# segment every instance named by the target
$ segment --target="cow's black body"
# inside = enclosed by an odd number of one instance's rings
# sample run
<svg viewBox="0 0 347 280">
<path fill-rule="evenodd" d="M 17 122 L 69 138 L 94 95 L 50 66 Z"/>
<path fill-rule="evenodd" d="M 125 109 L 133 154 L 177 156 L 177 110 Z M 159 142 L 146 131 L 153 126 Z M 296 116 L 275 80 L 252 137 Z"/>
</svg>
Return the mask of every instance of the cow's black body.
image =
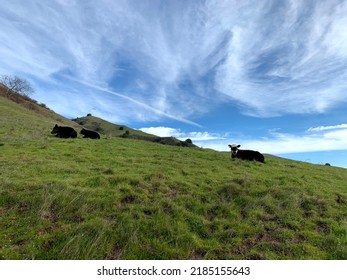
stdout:
<svg viewBox="0 0 347 280">
<path fill-rule="evenodd" d="M 100 139 L 100 137 L 99 133 L 95 132 L 96 131 L 87 130 L 83 128 L 80 132 L 80 133 L 85 136 L 82 138 Z"/>
<path fill-rule="evenodd" d="M 51 132 L 51 134 L 55 134 L 56 137 L 63 138 L 76 138 L 77 136 L 77 132 L 71 127 L 58 126 L 57 123 L 53 128 Z"/>
<path fill-rule="evenodd" d="M 233 144 L 228 146 L 231 148 L 231 157 L 234 158 L 240 158 L 238 159 L 253 161 L 253 160 L 258 161 L 264 163 L 265 159 L 263 155 L 260 152 L 251 150 L 243 150 L 237 149 L 241 146 L 239 145 L 237 145 Z"/>
</svg>

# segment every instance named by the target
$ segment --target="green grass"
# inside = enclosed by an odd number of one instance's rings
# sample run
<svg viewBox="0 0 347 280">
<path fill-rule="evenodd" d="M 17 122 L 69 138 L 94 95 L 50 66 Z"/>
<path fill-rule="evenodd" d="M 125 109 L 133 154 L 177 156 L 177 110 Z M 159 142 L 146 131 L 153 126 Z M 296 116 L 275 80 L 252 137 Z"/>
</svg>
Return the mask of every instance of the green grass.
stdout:
<svg viewBox="0 0 347 280">
<path fill-rule="evenodd" d="M 169 146 L 131 139 L 113 138 L 96 140 L 86 139 L 58 139 L 49 134 L 54 121 L 31 112 L 0 98 L 0 259 L 347 259 L 347 169 L 309 164 L 266 155 L 266 164 L 229 159 L 231 154 L 209 150 Z"/>
<path fill-rule="evenodd" d="M 162 144 L 167 145 L 179 146 L 188 147 L 196 147 L 192 142 L 182 141 L 176 138 L 172 137 L 161 137 L 138 130 L 132 129 L 126 126 L 114 124 L 99 118 L 89 115 L 91 116 L 82 117 L 74 119 L 77 124 L 91 130 L 96 131 L 102 134 L 102 138 L 110 138 L 119 137 L 138 140 L 143 140 Z"/>
<path fill-rule="evenodd" d="M 102 134 L 108 138 L 113 137 L 119 137 L 123 135 L 127 130 L 131 136 L 148 137 L 152 138 L 157 136 L 150 134 L 148 134 L 139 130 L 136 130 L 123 125 L 119 125 L 111 123 L 100 118 L 93 116 L 87 116 L 85 117 L 80 117 L 73 120 L 82 126 L 83 126 L 87 128 L 98 132 Z"/>
</svg>

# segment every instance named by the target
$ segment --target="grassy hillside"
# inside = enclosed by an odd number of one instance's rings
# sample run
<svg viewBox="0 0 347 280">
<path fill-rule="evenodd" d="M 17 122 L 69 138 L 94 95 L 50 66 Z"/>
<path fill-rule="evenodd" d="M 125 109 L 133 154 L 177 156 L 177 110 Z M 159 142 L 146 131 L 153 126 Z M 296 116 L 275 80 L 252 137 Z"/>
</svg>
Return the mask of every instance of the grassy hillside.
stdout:
<svg viewBox="0 0 347 280">
<path fill-rule="evenodd" d="M 111 123 L 97 117 L 90 116 L 83 117 L 77 118 L 73 120 L 80 125 L 88 129 L 96 131 L 108 137 L 119 137 L 131 139 L 142 140 L 158 143 L 166 145 L 180 146 L 189 147 L 196 147 L 192 142 L 182 141 L 176 138 L 172 137 L 161 137 L 143 132 L 142 131 L 133 129 L 123 125 L 119 125 Z"/>
<path fill-rule="evenodd" d="M 119 137 L 123 135 L 126 131 L 129 131 L 129 135 L 134 135 L 144 137 L 157 137 L 154 135 L 148 134 L 143 132 L 139 130 L 135 130 L 126 126 L 114 124 L 97 117 L 93 116 L 85 116 L 87 117 L 82 117 L 74 119 L 72 120 L 84 127 L 98 132 L 108 137 Z"/>
<path fill-rule="evenodd" d="M 40 139 L 41 140 L 50 137 L 50 133 L 55 123 L 62 125 L 68 125 L 74 127 L 77 131 L 81 127 L 76 123 L 65 118 L 51 111 L 36 104 L 29 102 L 26 104 L 18 104 L 0 95 L 0 141 L 9 142 L 17 142 Z"/>
<path fill-rule="evenodd" d="M 229 154 L 208 150 L 178 147 L 120 138 L 96 139 L 58 139 L 49 134 L 53 121 L 0 97 L 0 259 L 347 259 L 347 169 L 315 165 L 267 156 L 265 164 L 232 160 Z"/>
<path fill-rule="evenodd" d="M 75 129 L 79 129 L 82 127 L 75 122 L 74 122 L 58 114 L 46 107 L 46 105 L 37 103 L 36 101 L 28 97 L 22 96 L 16 93 L 13 93 L 10 99 L 6 97 L 6 90 L 7 88 L 0 84 L 0 112 L 4 128 L 8 127 L 4 124 L 12 124 L 11 129 L 18 125 L 20 126 L 30 124 L 31 121 L 35 122 L 35 127 L 40 128 L 35 130 L 35 134 L 39 133 L 39 129 L 47 129 L 51 130 L 55 123 L 62 125 L 66 125 L 74 127 Z M 26 131 L 30 134 L 34 131 Z"/>
</svg>

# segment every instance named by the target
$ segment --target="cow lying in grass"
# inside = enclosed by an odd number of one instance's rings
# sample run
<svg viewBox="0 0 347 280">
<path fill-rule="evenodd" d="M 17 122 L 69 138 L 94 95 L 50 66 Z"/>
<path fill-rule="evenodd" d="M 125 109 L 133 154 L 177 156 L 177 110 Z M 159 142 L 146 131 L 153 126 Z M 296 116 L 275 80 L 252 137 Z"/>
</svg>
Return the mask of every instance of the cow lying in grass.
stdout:
<svg viewBox="0 0 347 280">
<path fill-rule="evenodd" d="M 260 152 L 251 150 L 241 150 L 239 149 L 240 145 L 232 144 L 231 146 L 229 143 L 228 147 L 229 146 L 231 150 L 231 157 L 234 158 L 238 158 L 244 160 L 249 160 L 251 161 L 255 160 L 264 163 L 264 157 Z"/>
<path fill-rule="evenodd" d="M 51 132 L 51 134 L 55 134 L 56 137 L 65 138 L 76 138 L 77 136 L 77 132 L 71 127 L 58 126 L 57 124 L 56 124 Z"/>
<path fill-rule="evenodd" d="M 80 133 L 85 136 L 82 138 L 100 139 L 100 137 L 99 133 L 95 132 L 96 131 L 87 130 L 83 128 L 80 132 Z"/>
</svg>

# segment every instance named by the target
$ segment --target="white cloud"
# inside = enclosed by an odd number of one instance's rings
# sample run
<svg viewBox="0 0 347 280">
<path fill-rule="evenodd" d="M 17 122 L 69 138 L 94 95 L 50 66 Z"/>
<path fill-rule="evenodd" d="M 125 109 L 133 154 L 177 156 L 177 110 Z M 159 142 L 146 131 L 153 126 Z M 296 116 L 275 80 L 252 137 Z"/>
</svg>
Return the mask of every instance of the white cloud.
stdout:
<svg viewBox="0 0 347 280">
<path fill-rule="evenodd" d="M 30 73 L 30 76 L 47 83 L 60 82 L 59 90 L 49 92 L 60 103 L 59 91 L 70 92 L 66 80 L 57 74 L 68 73 L 72 78 L 105 88 L 117 93 L 109 104 L 117 111 L 117 104 L 137 112 L 132 115 L 124 111 L 121 119 L 158 120 L 164 117 L 186 121 L 193 116 L 207 112 L 223 102 L 237 102 L 244 114 L 259 116 L 270 116 L 291 113 L 323 112 L 346 100 L 347 35 L 345 27 L 347 23 L 347 3 L 335 0 L 327 1 L 245 1 L 165 1 L 118 1 L 45 1 L 37 0 L 27 1 L 13 0 L 0 7 L 0 58 L 2 62 L 0 73 Z M 94 91 L 95 98 L 104 103 L 111 100 L 104 92 Z M 78 106 L 78 99 L 70 101 L 71 107 Z"/>
<path fill-rule="evenodd" d="M 347 124 L 339 124 L 341 125 L 327 126 L 321 126 L 309 128 L 307 131 L 310 132 L 314 132 L 314 131 L 318 132 L 328 130 L 342 129 L 347 128 Z"/>
<path fill-rule="evenodd" d="M 283 7 L 275 1 L 265 4 L 261 1 L 251 3 L 247 1 L 235 6 L 224 7 L 224 14 L 234 14 L 233 10 L 239 14 L 238 18 L 222 16 L 215 25 L 230 30 L 232 36 L 227 53 L 227 60 L 219 67 L 216 82 L 218 90 L 234 100 L 238 101 L 245 106 L 245 114 L 266 116 L 287 113 L 300 113 L 323 112 L 340 102 L 346 102 L 346 82 L 347 74 L 343 66 L 347 64 L 347 47 L 343 39 L 346 35 L 345 29 L 341 28 L 342 24 L 346 21 L 347 5 L 336 1 L 321 1 L 309 4 L 309 9 L 307 2 L 297 1 L 282 1 Z M 220 10 L 212 9 L 212 13 Z M 217 1 L 215 5 L 222 5 Z"/>
<path fill-rule="evenodd" d="M 195 141 L 202 142 L 207 141 L 224 139 L 224 136 L 214 133 L 210 133 L 205 131 L 203 132 L 183 132 L 179 129 L 167 127 L 150 127 L 146 128 L 140 128 L 141 131 L 159 136 L 164 137 L 173 137 L 177 138 L 181 140 L 191 139 L 194 143 Z"/>
<path fill-rule="evenodd" d="M 179 136 L 183 134 L 178 129 L 167 127 L 150 127 L 146 128 L 142 128 L 138 129 L 140 130 L 147 133 L 156 135 L 162 137 L 181 137 Z"/>
<path fill-rule="evenodd" d="M 209 148 L 221 151 L 229 151 L 228 144 L 241 144 L 241 149 L 251 149 L 260 151 L 264 153 L 275 154 L 283 154 L 296 153 L 313 152 L 326 151 L 343 150 L 347 150 L 347 130 L 345 126 L 335 125 L 333 132 L 331 129 L 313 130 L 308 130 L 298 135 L 287 133 L 278 132 L 278 129 L 270 130 L 267 136 L 260 139 L 254 139 L 243 137 L 229 137 L 226 135 L 214 138 L 202 140 L 196 138 L 195 144 L 204 148 Z"/>
<path fill-rule="evenodd" d="M 206 132 L 190 132 L 185 134 L 184 137 L 180 137 L 183 138 L 189 138 L 193 141 L 199 141 L 199 142 L 203 141 L 207 141 L 216 140 L 225 139 L 223 135 L 220 135 L 215 133 L 211 133 L 204 131 Z"/>
</svg>

